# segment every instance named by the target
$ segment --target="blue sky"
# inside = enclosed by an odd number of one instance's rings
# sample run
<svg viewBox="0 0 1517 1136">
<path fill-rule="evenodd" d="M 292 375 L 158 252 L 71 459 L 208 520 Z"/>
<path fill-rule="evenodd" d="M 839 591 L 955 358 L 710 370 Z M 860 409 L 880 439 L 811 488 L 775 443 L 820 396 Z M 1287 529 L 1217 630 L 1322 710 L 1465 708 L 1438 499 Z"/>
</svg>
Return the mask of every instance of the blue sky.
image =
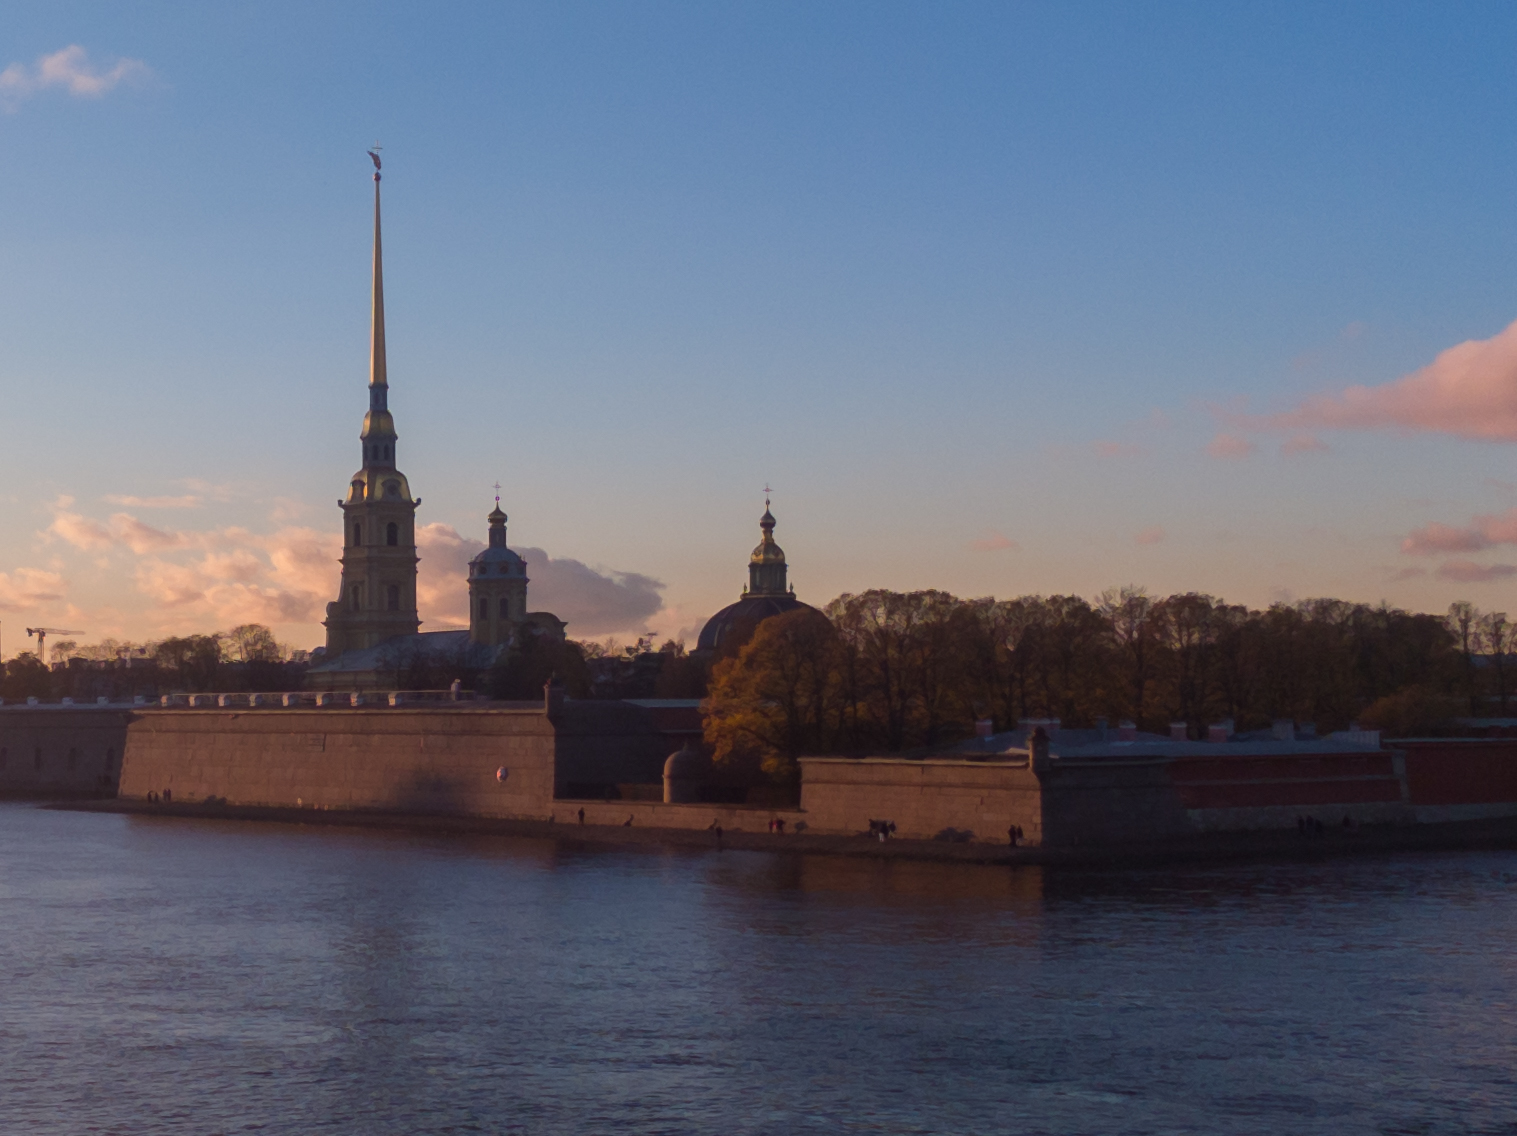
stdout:
<svg viewBox="0 0 1517 1136">
<path fill-rule="evenodd" d="M 320 642 L 320 606 L 335 593 L 336 500 L 356 464 L 367 368 L 369 143 L 383 141 L 390 374 L 404 469 L 423 502 L 427 626 L 461 619 L 465 560 L 500 480 L 514 544 L 540 550 L 541 592 L 581 635 L 686 632 L 740 591 L 767 481 L 799 594 L 815 602 L 870 587 L 940 587 L 967 595 L 1097 591 L 1114 583 L 1209 592 L 1252 604 L 1324 594 L 1438 610 L 1457 597 L 1500 609 L 1517 603 L 1517 485 L 1505 399 L 1517 399 L 1517 354 L 1500 335 L 1517 317 L 1516 11 L 1505 5 L 599 5 L 13 4 L 0 41 L 0 229 L 0 524 L 0 611 L 8 654 L 30 621 L 132 639 L 261 619 L 303 647 Z M 1492 341 L 1470 368 L 1441 355 L 1465 341 Z"/>
</svg>

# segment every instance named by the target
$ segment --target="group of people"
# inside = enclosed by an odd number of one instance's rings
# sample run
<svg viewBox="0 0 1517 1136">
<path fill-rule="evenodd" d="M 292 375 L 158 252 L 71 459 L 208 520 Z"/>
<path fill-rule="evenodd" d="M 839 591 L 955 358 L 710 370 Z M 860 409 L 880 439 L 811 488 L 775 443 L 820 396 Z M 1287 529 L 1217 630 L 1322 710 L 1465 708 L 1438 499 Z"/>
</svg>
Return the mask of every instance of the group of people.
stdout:
<svg viewBox="0 0 1517 1136">
<path fill-rule="evenodd" d="M 1321 836 L 1325 834 L 1326 826 L 1319 819 L 1310 816 L 1298 815 L 1296 823 L 1298 831 L 1301 835 Z M 1342 823 L 1342 828 L 1346 831 L 1354 831 L 1357 826 L 1351 815 L 1345 814 Z"/>
<path fill-rule="evenodd" d="M 1008 830 L 1009 843 L 1013 847 L 1017 847 L 1024 836 L 1023 828 L 1019 825 L 1013 825 Z"/>
<path fill-rule="evenodd" d="M 783 834 L 785 831 L 786 821 L 782 818 L 774 818 L 769 821 L 769 829 L 770 833 L 774 833 Z"/>
<path fill-rule="evenodd" d="M 880 842 L 884 842 L 896 832 L 896 824 L 892 821 L 870 819 L 869 824 L 869 834 L 877 837 Z"/>
</svg>

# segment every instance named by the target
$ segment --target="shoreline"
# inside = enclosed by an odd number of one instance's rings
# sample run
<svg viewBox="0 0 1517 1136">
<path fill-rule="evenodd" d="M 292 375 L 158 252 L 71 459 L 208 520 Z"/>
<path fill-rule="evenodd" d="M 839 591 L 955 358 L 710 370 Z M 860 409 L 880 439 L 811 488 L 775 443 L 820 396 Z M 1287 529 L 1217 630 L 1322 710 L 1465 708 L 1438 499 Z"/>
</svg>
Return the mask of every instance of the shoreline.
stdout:
<svg viewBox="0 0 1517 1136">
<path fill-rule="evenodd" d="M 1292 831 L 1199 834 L 1163 840 L 1054 848 L 896 839 L 883 842 L 866 835 L 779 834 L 728 830 L 719 845 L 714 834 L 705 830 L 594 825 L 456 815 L 224 805 L 199 803 L 154 803 L 108 799 L 51 798 L 40 805 L 46 809 L 166 818 L 229 820 L 400 831 L 443 835 L 519 837 L 608 846 L 667 847 L 863 857 L 876 859 L 988 865 L 1117 868 L 1251 861 L 1293 861 L 1421 851 L 1517 850 L 1517 818 L 1410 825 L 1367 826 L 1349 831 L 1333 829 L 1308 837 Z"/>
</svg>

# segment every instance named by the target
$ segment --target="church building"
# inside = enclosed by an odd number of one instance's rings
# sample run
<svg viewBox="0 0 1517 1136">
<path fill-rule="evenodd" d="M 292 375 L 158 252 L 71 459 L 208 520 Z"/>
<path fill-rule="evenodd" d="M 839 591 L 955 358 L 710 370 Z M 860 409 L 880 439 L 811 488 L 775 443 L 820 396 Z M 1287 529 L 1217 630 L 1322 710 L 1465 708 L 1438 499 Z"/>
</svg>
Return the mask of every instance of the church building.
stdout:
<svg viewBox="0 0 1517 1136">
<path fill-rule="evenodd" d="M 713 655 L 733 653 L 751 637 L 758 624 L 769 617 L 808 607 L 796 598 L 793 586 L 787 585 L 787 564 L 785 554 L 774 539 L 775 519 L 770 511 L 770 501 L 766 496 L 764 513 L 760 520 L 761 541 L 750 556 L 748 585 L 737 602 L 719 611 L 706 622 L 698 638 L 697 652 Z"/>
<path fill-rule="evenodd" d="M 407 478 L 398 468 L 398 437 L 388 405 L 380 205 L 380 159 L 371 152 L 375 167 L 373 262 L 369 403 L 360 435 L 362 461 L 339 505 L 343 514 L 344 541 L 338 598 L 327 605 L 327 643 L 307 673 L 307 687 L 317 690 L 394 690 L 419 663 L 473 671 L 489 667 L 525 635 L 547 635 L 562 641 L 566 625 L 549 613 L 528 613 L 526 562 L 506 545 L 506 516 L 498 506 L 488 515 L 488 546 L 470 562 L 467 583 L 470 617 L 469 630 L 422 632 L 417 606 L 417 556 L 414 519 L 421 500 L 413 498 Z"/>
</svg>

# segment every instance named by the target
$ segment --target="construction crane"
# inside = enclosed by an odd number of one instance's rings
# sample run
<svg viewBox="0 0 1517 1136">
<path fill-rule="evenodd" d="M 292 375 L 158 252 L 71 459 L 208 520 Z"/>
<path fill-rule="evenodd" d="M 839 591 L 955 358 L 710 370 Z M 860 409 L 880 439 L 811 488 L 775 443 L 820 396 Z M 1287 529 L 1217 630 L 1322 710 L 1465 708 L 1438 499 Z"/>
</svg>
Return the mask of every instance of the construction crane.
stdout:
<svg viewBox="0 0 1517 1136">
<path fill-rule="evenodd" d="M 36 628 L 26 628 L 27 637 L 37 636 L 38 644 L 38 653 L 39 661 L 46 665 L 45 644 L 45 639 L 48 634 L 61 635 L 67 635 L 84 634 L 84 632 L 53 628 L 40 627 Z"/>
</svg>

